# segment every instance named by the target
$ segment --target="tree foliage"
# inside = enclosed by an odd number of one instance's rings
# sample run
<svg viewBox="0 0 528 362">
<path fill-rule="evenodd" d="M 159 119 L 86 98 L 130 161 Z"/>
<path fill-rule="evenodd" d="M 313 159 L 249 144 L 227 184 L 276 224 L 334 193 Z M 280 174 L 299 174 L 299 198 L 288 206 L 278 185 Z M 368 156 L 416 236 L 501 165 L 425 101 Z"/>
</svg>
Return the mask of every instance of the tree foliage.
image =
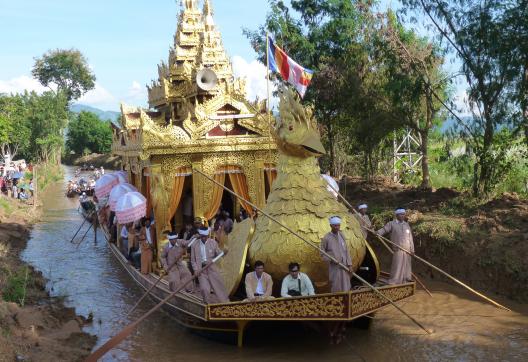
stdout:
<svg viewBox="0 0 528 362">
<path fill-rule="evenodd" d="M 526 18 L 520 14 L 526 13 L 527 4 L 526 0 L 458 0 L 449 2 L 432 0 L 402 0 L 403 4 L 409 9 L 417 10 L 424 13 L 449 48 L 462 62 L 462 71 L 469 86 L 468 91 L 469 103 L 473 116 L 471 122 L 465 122 L 457 116 L 461 133 L 471 144 L 477 159 L 473 171 L 473 190 L 475 194 L 490 193 L 508 166 L 504 159 L 504 155 L 514 136 L 512 132 L 502 133 L 503 128 L 511 129 L 514 125 L 516 117 L 522 112 L 518 110 L 526 98 L 525 94 L 520 93 L 525 85 L 525 75 L 519 70 L 526 66 L 521 53 L 526 57 L 526 32 L 523 36 L 524 44 L 519 38 L 518 32 L 526 28 Z"/>
<path fill-rule="evenodd" d="M 109 121 L 103 121 L 95 114 L 90 112 L 82 111 L 70 122 L 68 131 L 67 144 L 68 149 L 78 154 L 89 153 L 107 153 L 110 151 L 112 140 L 112 133 Z"/>
<path fill-rule="evenodd" d="M 427 150 L 427 134 L 439 119 L 438 105 L 426 91 L 433 84 L 440 94 L 445 95 L 445 82 L 438 82 L 441 73 L 442 58 L 434 45 L 410 32 L 404 30 L 395 18 L 389 19 L 387 14 L 374 14 L 371 2 L 343 0 L 292 0 L 289 7 L 284 1 L 270 0 L 271 10 L 266 19 L 266 23 L 253 31 L 245 29 L 245 33 L 262 61 L 265 61 L 265 32 L 273 33 L 277 43 L 293 58 L 304 66 L 316 71 L 305 98 L 315 106 L 315 115 L 320 124 L 325 145 L 329 154 L 327 161 L 333 174 L 338 176 L 344 173 L 347 161 L 354 154 L 361 153 L 363 157 L 363 174 L 368 177 L 377 171 L 378 159 L 393 131 L 406 127 L 412 127 L 422 134 L 423 148 Z M 423 161 L 424 185 L 429 188 L 427 156 Z"/>
<path fill-rule="evenodd" d="M 78 99 L 84 94 L 95 87 L 95 76 L 90 69 L 85 58 L 79 50 L 73 49 L 66 50 L 60 49 L 51 50 L 44 54 L 41 58 L 37 58 L 32 71 L 32 75 L 43 85 L 47 87 L 55 85 L 58 91 L 64 93 L 68 102 Z"/>
</svg>

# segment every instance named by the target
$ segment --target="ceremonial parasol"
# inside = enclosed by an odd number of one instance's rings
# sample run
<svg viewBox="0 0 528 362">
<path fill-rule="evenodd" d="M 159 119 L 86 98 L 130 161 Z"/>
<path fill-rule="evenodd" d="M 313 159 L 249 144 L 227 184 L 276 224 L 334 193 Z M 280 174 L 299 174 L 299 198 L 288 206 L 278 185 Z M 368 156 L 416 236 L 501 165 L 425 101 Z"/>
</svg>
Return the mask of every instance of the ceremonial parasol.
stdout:
<svg viewBox="0 0 528 362">
<path fill-rule="evenodd" d="M 120 183 L 128 183 L 128 173 L 125 171 L 117 171 L 113 173 L 112 174 L 118 177 Z"/>
<path fill-rule="evenodd" d="M 110 210 L 115 211 L 116 205 L 119 198 L 125 194 L 129 192 L 134 192 L 138 191 L 133 185 L 126 183 L 121 183 L 119 184 L 114 186 L 111 191 L 109 195 L 108 202 L 109 207 L 110 205 Z"/>
<path fill-rule="evenodd" d="M 339 186 L 335 179 L 329 175 L 325 174 L 321 174 L 321 177 L 326 181 L 328 185 L 327 188 L 330 193 L 337 199 L 339 190 Z"/>
<path fill-rule="evenodd" d="M 113 174 L 105 174 L 96 181 L 95 185 L 95 189 L 94 189 L 96 197 L 99 199 L 109 195 L 113 187 L 119 183 L 119 180 L 117 176 Z"/>
<path fill-rule="evenodd" d="M 146 216 L 146 210 L 147 200 L 141 193 L 137 192 L 128 192 L 119 198 L 117 202 L 115 210 L 118 224 L 124 224 L 136 221 L 145 216 Z"/>
</svg>

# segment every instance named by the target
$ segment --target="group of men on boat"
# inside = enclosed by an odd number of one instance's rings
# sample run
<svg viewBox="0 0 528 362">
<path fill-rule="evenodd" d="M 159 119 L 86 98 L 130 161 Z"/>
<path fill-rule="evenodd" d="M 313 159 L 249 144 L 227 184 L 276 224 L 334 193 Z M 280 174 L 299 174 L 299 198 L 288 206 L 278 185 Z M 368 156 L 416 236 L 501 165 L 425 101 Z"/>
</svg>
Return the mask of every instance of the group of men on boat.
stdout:
<svg viewBox="0 0 528 362">
<path fill-rule="evenodd" d="M 222 253 L 227 253 L 219 248 L 218 241 L 211 237 L 211 229 L 205 226 L 200 218 L 196 218 L 192 224 L 188 224 L 179 234 L 174 232 L 168 233 L 168 241 L 159 257 L 163 268 L 162 273 L 167 274 L 170 290 L 181 288 L 183 283 Z M 330 231 L 320 240 L 321 256 L 328 264 L 330 289 L 332 293 L 351 290 L 352 260 L 343 234 L 340 230 L 341 218 L 333 215 L 329 220 Z M 136 268 L 141 269 L 142 273 L 147 274 L 151 272 L 153 253 L 154 228 L 152 220 L 144 218 L 138 223 L 124 225 L 120 234 L 122 252 Z M 228 293 L 217 266 L 213 264 L 198 276 L 198 283 L 190 283 L 185 286 L 185 291 L 200 293 L 205 303 L 223 303 L 229 301 Z M 246 297 L 248 301 L 272 298 L 273 282 L 270 275 L 265 272 L 265 264 L 261 261 L 255 261 L 254 270 L 246 275 L 245 281 Z M 309 276 L 300 271 L 301 267 L 298 262 L 291 262 L 288 266 L 289 272 L 282 281 L 280 297 L 285 297 L 315 295 L 315 291 Z M 414 247 L 411 229 L 406 220 L 405 210 L 399 207 L 395 212 L 395 219 L 377 231 L 378 235 L 390 234 L 390 241 L 413 253 Z M 412 281 L 410 256 L 402 250 L 394 248 L 389 284 L 399 284 Z M 358 205 L 357 217 L 365 237 L 372 226 L 367 213 L 367 204 Z M 189 256 L 187 263 L 184 259 L 185 255 Z M 341 265 L 347 266 L 349 270 L 344 269 Z M 341 263 L 337 265 L 334 260 Z"/>
</svg>

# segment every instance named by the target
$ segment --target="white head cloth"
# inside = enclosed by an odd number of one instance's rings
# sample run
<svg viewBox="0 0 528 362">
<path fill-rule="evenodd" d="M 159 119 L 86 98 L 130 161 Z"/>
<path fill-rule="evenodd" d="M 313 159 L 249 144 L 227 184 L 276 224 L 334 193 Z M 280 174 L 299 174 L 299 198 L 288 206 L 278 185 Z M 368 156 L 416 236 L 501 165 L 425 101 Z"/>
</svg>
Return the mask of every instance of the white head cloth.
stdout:
<svg viewBox="0 0 528 362">
<path fill-rule="evenodd" d="M 199 235 L 204 236 L 208 236 L 209 234 L 209 229 L 205 230 L 199 229 L 198 230 Z"/>
<path fill-rule="evenodd" d="M 173 235 L 169 234 L 168 237 L 169 240 L 172 240 L 177 239 L 178 235 L 176 234 Z"/>
<path fill-rule="evenodd" d="M 329 220 L 330 225 L 340 225 L 341 223 L 341 218 L 340 218 L 337 216 L 332 216 L 334 217 L 330 217 Z"/>
<path fill-rule="evenodd" d="M 407 213 L 406 212 L 406 210 L 404 209 L 396 209 L 395 212 L 396 215 L 401 214 Z"/>
<path fill-rule="evenodd" d="M 358 206 L 359 211 L 360 210 L 362 209 L 366 209 L 368 208 L 367 204 L 362 204 Z"/>
</svg>

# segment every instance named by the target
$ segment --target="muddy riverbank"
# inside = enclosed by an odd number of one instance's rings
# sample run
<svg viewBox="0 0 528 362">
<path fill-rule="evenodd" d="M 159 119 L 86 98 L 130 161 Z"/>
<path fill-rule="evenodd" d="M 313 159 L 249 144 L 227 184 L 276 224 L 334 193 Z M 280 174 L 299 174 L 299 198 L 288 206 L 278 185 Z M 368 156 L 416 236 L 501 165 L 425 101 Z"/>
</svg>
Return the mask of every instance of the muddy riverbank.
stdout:
<svg viewBox="0 0 528 362">
<path fill-rule="evenodd" d="M 38 219 L 38 212 L 28 207 L 22 216 L 16 212 L 8 217 L 3 216 L 0 225 L 0 289 L 2 296 L 0 300 L 0 361 L 81 361 L 89 353 L 96 341 L 96 337 L 82 331 L 82 327 L 89 321 L 76 315 L 75 310 L 65 306 L 60 298 L 52 298 L 46 291 L 46 281 L 40 272 L 20 259 L 22 253 L 26 248 L 32 222 Z"/>
</svg>

